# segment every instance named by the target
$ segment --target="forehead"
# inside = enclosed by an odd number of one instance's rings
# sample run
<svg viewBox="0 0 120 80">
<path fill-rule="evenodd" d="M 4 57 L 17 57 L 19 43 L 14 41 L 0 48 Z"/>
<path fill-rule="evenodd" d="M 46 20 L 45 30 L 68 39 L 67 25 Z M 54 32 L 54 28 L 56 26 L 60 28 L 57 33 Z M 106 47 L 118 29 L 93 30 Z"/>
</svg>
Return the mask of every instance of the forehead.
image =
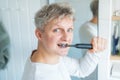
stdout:
<svg viewBox="0 0 120 80">
<path fill-rule="evenodd" d="M 74 19 L 70 17 L 65 17 L 61 18 L 58 18 L 51 20 L 48 24 L 49 27 L 53 27 L 56 25 L 56 26 L 67 27 L 73 27 Z M 51 25 L 52 26 L 50 26 L 50 25 Z"/>
</svg>

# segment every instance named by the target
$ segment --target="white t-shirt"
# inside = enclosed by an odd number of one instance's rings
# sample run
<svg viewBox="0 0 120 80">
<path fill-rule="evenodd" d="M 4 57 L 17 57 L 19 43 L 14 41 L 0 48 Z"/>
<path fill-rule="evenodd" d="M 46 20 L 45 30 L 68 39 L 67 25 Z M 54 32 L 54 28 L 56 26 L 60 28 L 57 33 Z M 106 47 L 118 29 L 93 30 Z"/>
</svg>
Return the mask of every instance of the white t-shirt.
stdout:
<svg viewBox="0 0 120 80">
<path fill-rule="evenodd" d="M 79 34 L 80 38 L 80 42 L 83 43 L 91 43 L 92 38 L 98 36 L 98 28 L 97 24 L 95 24 L 89 21 L 85 22 L 82 26 L 80 26 Z M 96 69 L 93 74 L 92 74 L 86 78 L 81 79 L 83 80 L 97 80 L 97 73 L 96 75 L 97 71 L 97 67 Z M 86 49 L 81 49 L 81 52 L 83 53 L 83 57 L 87 51 Z"/>
<path fill-rule="evenodd" d="M 31 61 L 29 57 L 28 59 L 25 66 L 24 70 L 24 74 L 23 75 L 22 80 L 71 80 L 71 76 L 82 77 L 80 78 L 87 76 L 93 72 L 97 65 L 99 60 L 100 60 L 100 57 L 101 53 L 96 53 L 92 54 L 94 53 L 90 54 L 92 53 L 87 53 L 81 60 L 77 60 L 66 56 L 65 57 L 61 57 L 59 63 L 53 65 L 51 64 L 38 63 L 32 62 Z"/>
<path fill-rule="evenodd" d="M 92 23 L 92 22 L 89 21 L 85 23 L 80 27 L 79 32 L 80 42 L 83 43 L 91 43 L 92 38 L 98 36 L 98 28 L 97 24 Z M 87 50 L 83 49 L 82 48 L 82 53 L 86 53 Z"/>
</svg>

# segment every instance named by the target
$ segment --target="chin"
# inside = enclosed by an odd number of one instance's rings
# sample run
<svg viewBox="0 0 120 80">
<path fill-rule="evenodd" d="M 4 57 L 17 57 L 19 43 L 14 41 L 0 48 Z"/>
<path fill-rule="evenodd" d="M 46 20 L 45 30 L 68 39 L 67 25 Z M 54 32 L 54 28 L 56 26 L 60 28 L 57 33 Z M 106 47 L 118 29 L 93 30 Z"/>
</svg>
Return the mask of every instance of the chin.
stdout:
<svg viewBox="0 0 120 80">
<path fill-rule="evenodd" d="M 68 52 L 64 53 L 66 52 L 58 54 L 61 56 L 65 56 L 69 53 Z"/>
</svg>

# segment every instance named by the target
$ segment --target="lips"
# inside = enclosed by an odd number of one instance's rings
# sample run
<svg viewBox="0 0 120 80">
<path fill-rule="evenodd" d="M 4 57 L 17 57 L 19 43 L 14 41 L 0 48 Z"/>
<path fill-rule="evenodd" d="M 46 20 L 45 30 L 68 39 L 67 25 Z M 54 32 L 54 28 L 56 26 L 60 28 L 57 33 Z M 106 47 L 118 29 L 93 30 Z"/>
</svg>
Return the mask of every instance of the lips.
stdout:
<svg viewBox="0 0 120 80">
<path fill-rule="evenodd" d="M 68 44 L 66 43 L 60 43 L 57 45 L 61 48 L 66 48 Z"/>
</svg>

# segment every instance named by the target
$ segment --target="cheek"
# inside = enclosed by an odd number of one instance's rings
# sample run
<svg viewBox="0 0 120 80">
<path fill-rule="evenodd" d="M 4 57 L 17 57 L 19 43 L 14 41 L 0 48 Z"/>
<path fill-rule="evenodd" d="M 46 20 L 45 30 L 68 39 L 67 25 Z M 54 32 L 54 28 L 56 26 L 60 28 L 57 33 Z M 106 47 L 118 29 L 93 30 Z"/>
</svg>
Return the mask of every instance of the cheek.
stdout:
<svg viewBox="0 0 120 80">
<path fill-rule="evenodd" d="M 73 35 L 71 34 L 69 37 L 69 42 L 72 43 L 73 39 Z"/>
<path fill-rule="evenodd" d="M 50 35 L 52 36 L 47 36 L 46 41 L 50 44 L 56 43 L 58 39 L 58 36 Z"/>
<path fill-rule="evenodd" d="M 51 44 L 52 43 L 56 41 L 55 37 L 49 37 L 48 40 Z"/>
</svg>

